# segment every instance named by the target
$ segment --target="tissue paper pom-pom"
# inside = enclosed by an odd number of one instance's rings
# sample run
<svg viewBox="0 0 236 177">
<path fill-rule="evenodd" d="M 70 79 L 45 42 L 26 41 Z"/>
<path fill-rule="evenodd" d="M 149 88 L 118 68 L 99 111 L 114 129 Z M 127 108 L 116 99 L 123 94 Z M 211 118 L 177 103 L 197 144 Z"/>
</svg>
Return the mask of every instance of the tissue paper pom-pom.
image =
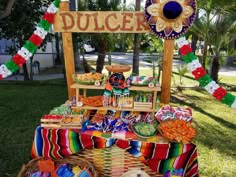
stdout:
<svg viewBox="0 0 236 177">
<path fill-rule="evenodd" d="M 221 101 L 223 101 L 221 102 L 227 105 L 230 106 L 234 103 L 235 99 L 235 96 L 229 93 L 227 93 L 223 98 Z"/>
<path fill-rule="evenodd" d="M 211 77 L 207 74 L 197 80 L 199 81 L 199 82 L 202 87 L 204 87 L 212 81 Z"/>
<path fill-rule="evenodd" d="M 5 66 L 13 73 L 19 69 L 18 65 L 11 59 L 5 63 Z"/>
<path fill-rule="evenodd" d="M 209 92 L 207 93 L 213 94 L 215 91 L 216 90 L 220 87 L 215 81 L 211 81 L 210 83 L 205 86 L 205 89 Z"/>
<path fill-rule="evenodd" d="M 23 47 L 27 49 L 31 54 L 32 52 L 32 54 L 36 52 L 37 48 L 37 46 L 33 43 L 31 41 L 27 40 Z"/>
<path fill-rule="evenodd" d="M 181 37 L 177 39 L 176 39 L 175 43 L 177 44 L 178 48 L 180 48 L 185 45 L 188 45 L 189 43 L 186 39 L 184 35 L 183 37 Z"/>
<path fill-rule="evenodd" d="M 198 68 L 191 73 L 194 75 L 195 79 L 197 79 L 197 80 L 202 77 L 206 74 L 207 74 L 205 70 L 203 70 L 205 69 L 201 67 L 199 68 Z"/>
<path fill-rule="evenodd" d="M 52 13 L 50 13 L 46 12 L 42 17 L 45 21 L 46 20 L 51 24 L 53 24 L 54 20 L 54 17 Z"/>
<path fill-rule="evenodd" d="M 53 3 L 48 7 L 47 12 L 55 14 L 58 10 L 58 9 Z"/>
<path fill-rule="evenodd" d="M 213 95 L 217 100 L 221 101 L 223 98 L 227 93 L 225 89 L 221 87 L 219 87 L 213 94 Z"/>
<path fill-rule="evenodd" d="M 194 60 L 192 62 L 187 64 L 188 69 L 191 73 L 192 72 L 198 68 L 202 67 L 202 66 L 199 61 L 198 59 Z"/>
<path fill-rule="evenodd" d="M 182 46 L 179 50 L 182 56 L 184 56 L 189 53 L 193 51 L 192 50 L 190 46 L 190 44 Z"/>
<path fill-rule="evenodd" d="M 22 66 L 26 61 L 21 55 L 17 54 L 13 56 L 12 59 L 18 66 Z"/>
<path fill-rule="evenodd" d="M 236 109 L 236 97 L 232 105 L 230 106 L 234 109 Z"/>
<path fill-rule="evenodd" d="M 30 41 L 35 45 L 38 47 L 41 45 L 43 40 L 42 39 L 42 38 L 35 34 L 32 34 L 30 38 L 29 37 L 29 41 Z"/>
<path fill-rule="evenodd" d="M 50 31 L 49 30 L 51 26 L 51 25 L 47 20 L 41 19 L 38 25 L 38 26 L 42 28 L 46 31 Z"/>
<path fill-rule="evenodd" d="M 40 38 L 44 39 L 47 34 L 47 31 L 46 31 L 42 28 L 38 26 L 37 25 L 35 32 L 34 30 L 34 34 L 38 35 Z"/>
<path fill-rule="evenodd" d="M 25 60 L 28 60 L 32 55 L 33 54 L 29 52 L 28 49 L 27 49 L 24 47 L 22 47 L 17 53 L 22 56 Z"/>
<path fill-rule="evenodd" d="M 194 60 L 197 60 L 197 57 L 193 54 L 195 53 L 191 52 L 186 55 L 182 57 L 186 64 L 190 63 Z"/>
</svg>

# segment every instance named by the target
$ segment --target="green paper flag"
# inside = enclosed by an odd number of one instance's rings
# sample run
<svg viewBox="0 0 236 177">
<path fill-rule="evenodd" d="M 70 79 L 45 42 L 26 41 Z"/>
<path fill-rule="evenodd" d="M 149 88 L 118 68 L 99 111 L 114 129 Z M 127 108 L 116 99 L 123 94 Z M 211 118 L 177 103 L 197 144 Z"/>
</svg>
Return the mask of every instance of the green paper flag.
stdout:
<svg viewBox="0 0 236 177">
<path fill-rule="evenodd" d="M 36 51 L 38 47 L 31 42 L 32 41 L 27 40 L 24 46 L 30 53 L 34 54 Z"/>
<path fill-rule="evenodd" d="M 231 106 L 234 102 L 236 98 L 235 97 L 235 96 L 229 93 L 227 93 L 223 98 L 221 101 L 223 103 L 229 106 Z"/>
<path fill-rule="evenodd" d="M 13 73 L 19 69 L 18 65 L 15 63 L 14 62 L 11 58 L 10 60 L 4 63 L 7 68 Z"/>
<path fill-rule="evenodd" d="M 42 28 L 46 31 L 48 32 L 51 26 L 51 25 L 47 20 L 41 19 L 38 25 L 38 26 Z"/>
<path fill-rule="evenodd" d="M 212 80 L 210 76 L 207 74 L 197 80 L 199 81 L 199 82 L 202 87 L 204 87 L 209 84 Z"/>
</svg>

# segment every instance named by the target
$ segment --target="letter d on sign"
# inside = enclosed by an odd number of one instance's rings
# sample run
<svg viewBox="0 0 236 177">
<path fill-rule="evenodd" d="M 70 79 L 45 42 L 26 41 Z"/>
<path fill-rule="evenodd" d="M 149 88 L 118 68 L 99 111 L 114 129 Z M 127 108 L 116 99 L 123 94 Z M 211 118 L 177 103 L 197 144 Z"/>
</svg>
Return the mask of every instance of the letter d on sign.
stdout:
<svg viewBox="0 0 236 177">
<path fill-rule="evenodd" d="M 62 28 L 66 30 L 73 28 L 73 27 L 75 23 L 74 24 L 74 19 L 72 15 L 69 13 L 61 13 L 60 16 L 62 17 L 63 27 Z"/>
</svg>

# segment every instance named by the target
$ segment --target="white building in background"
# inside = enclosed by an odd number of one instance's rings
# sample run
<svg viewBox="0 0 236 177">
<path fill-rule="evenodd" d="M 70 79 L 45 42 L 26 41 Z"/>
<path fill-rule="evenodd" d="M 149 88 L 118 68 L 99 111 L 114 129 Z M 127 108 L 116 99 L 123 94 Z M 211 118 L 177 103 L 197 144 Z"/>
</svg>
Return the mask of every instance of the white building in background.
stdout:
<svg viewBox="0 0 236 177">
<path fill-rule="evenodd" d="M 54 46 L 54 41 L 52 42 L 48 42 L 44 51 L 42 49 L 38 49 L 36 53 L 34 54 L 33 61 L 38 61 L 40 64 L 40 69 L 43 69 L 53 67 L 55 63 L 56 55 L 56 51 Z M 9 40 L 5 39 L 1 39 L 0 42 L 0 64 L 2 64 L 11 59 L 12 56 L 8 54 L 9 47 L 14 47 L 15 45 L 14 41 L 10 39 Z"/>
</svg>

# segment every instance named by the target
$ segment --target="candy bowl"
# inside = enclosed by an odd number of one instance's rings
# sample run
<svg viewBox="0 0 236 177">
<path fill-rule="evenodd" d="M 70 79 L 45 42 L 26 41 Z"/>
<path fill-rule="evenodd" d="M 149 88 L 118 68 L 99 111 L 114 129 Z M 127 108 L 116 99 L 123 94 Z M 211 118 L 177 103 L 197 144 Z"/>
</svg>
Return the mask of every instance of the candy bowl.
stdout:
<svg viewBox="0 0 236 177">
<path fill-rule="evenodd" d="M 142 138 L 148 138 L 156 135 L 158 131 L 157 128 L 158 127 L 154 124 L 150 123 L 139 122 L 134 124 L 133 123 L 132 128 L 133 132 L 138 136 Z"/>
<path fill-rule="evenodd" d="M 95 83 L 98 84 L 98 82 L 102 82 L 103 75 L 100 73 L 95 73 L 89 72 L 91 73 L 77 74 L 72 75 L 72 77 L 74 81 L 75 82 L 79 84 L 88 85 L 94 85 Z"/>
<path fill-rule="evenodd" d="M 194 120 L 192 123 L 188 122 L 184 121 L 186 120 L 173 119 L 173 120 L 162 121 L 158 126 L 158 130 L 162 136 L 170 141 L 186 144 L 192 142 L 195 137 L 196 139 L 197 133 L 197 124 Z"/>
</svg>

